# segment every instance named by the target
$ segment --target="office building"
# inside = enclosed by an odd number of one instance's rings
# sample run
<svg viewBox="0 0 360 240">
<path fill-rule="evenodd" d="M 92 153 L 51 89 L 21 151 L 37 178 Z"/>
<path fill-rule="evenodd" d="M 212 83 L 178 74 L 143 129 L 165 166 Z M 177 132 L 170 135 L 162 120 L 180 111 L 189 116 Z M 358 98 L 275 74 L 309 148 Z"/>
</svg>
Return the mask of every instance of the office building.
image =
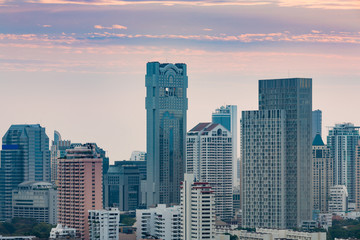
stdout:
<svg viewBox="0 0 360 240">
<path fill-rule="evenodd" d="M 348 210 L 348 194 L 347 189 L 345 185 L 335 185 L 330 188 L 330 194 L 329 207 L 329 212 L 331 213 L 340 212 L 344 212 Z"/>
<path fill-rule="evenodd" d="M 316 110 L 312 111 L 312 138 L 313 140 L 318 133 L 321 137 L 322 135 L 322 111 L 320 110 Z"/>
<path fill-rule="evenodd" d="M 154 62 L 147 63 L 146 84 L 146 102 L 147 124 L 147 203 L 148 207 L 157 204 L 168 204 L 172 203 L 176 204 L 180 204 L 180 192 L 179 187 L 180 183 L 183 179 L 185 166 L 185 149 L 187 110 L 188 106 L 187 91 L 188 81 L 186 64 L 180 63 L 175 64 Z"/>
<path fill-rule="evenodd" d="M 195 181 L 195 177 L 194 174 L 189 174 L 185 173 L 184 180 L 181 185 L 181 229 L 182 240 L 211 239 L 215 239 L 215 195 L 209 183 Z"/>
<path fill-rule="evenodd" d="M 222 125 L 215 123 L 199 123 L 187 133 L 186 146 L 186 169 L 187 173 L 193 173 L 195 177 L 198 181 L 209 183 L 215 193 L 216 213 L 217 217 L 223 220 L 230 220 L 233 215 L 232 192 L 233 191 L 232 176 L 233 172 L 232 137 L 231 132 Z"/>
<path fill-rule="evenodd" d="M 181 240 L 181 207 L 179 206 L 168 207 L 164 204 L 159 204 L 156 208 L 144 209 L 143 210 L 137 209 L 136 212 L 136 240 L 145 239 L 156 239 L 177 240 Z"/>
<path fill-rule="evenodd" d="M 124 211 L 135 210 L 139 208 L 140 202 L 140 184 L 141 178 L 138 166 L 134 165 L 118 165 L 114 164 L 116 165 L 110 167 L 107 173 L 104 178 L 104 182 L 105 190 L 104 188 L 105 200 L 105 207 L 117 207 L 120 211 Z"/>
<path fill-rule="evenodd" d="M 354 203 L 355 201 L 355 183 L 356 179 L 355 168 L 356 151 L 356 147 L 360 138 L 359 131 L 359 127 L 354 126 L 352 123 L 345 123 L 341 124 L 336 124 L 335 127 L 331 128 L 328 135 L 327 140 L 327 144 L 330 148 L 331 154 L 334 160 L 333 170 L 334 174 L 333 179 L 335 185 L 346 185 L 349 196 L 349 202 Z"/>
<path fill-rule="evenodd" d="M 239 185 L 240 184 L 238 180 L 237 173 L 238 166 L 237 161 L 238 158 L 237 153 L 238 144 L 237 143 L 237 129 L 238 124 L 237 115 L 237 106 L 235 105 L 225 105 L 227 106 L 222 106 L 214 111 L 212 114 L 212 122 L 220 124 L 226 128 L 227 130 L 231 132 L 232 140 L 233 160 L 232 158 L 233 164 L 233 178 L 232 182 L 234 187 Z"/>
<path fill-rule="evenodd" d="M 56 187 L 52 184 L 48 182 L 38 182 L 28 181 L 22 183 L 18 185 L 17 189 L 14 189 L 12 195 L 12 217 L 23 218 L 28 218 L 35 219 L 39 222 L 43 222 L 51 224 L 56 226 L 57 220 L 57 192 Z"/>
<path fill-rule="evenodd" d="M 146 152 L 138 151 L 133 151 L 130 158 L 130 161 L 146 161 Z"/>
<path fill-rule="evenodd" d="M 54 141 L 52 141 L 51 152 L 51 182 L 55 183 L 57 179 L 57 162 L 58 158 L 61 158 L 65 156 L 66 150 L 66 149 L 71 148 L 71 141 L 67 140 L 62 140 L 60 133 L 58 131 L 54 131 Z"/>
<path fill-rule="evenodd" d="M 96 146 L 92 144 L 85 144 L 81 146 L 77 146 L 72 149 L 67 149 L 65 157 L 58 160 L 58 223 L 77 230 L 78 238 L 83 239 L 89 239 L 88 210 L 98 209 L 102 209 L 103 206 L 102 201 L 102 159 L 96 150 Z"/>
<path fill-rule="evenodd" d="M 318 210 L 322 213 L 328 213 L 328 203 L 330 195 L 330 188 L 333 184 L 333 160 L 330 154 L 330 150 L 323 142 L 320 134 L 317 134 L 313 142 L 313 155 L 312 153 L 313 159 L 313 186 L 314 210 Z"/>
<path fill-rule="evenodd" d="M 241 125 L 242 137 L 242 194 L 243 226 L 248 227 L 289 228 L 299 227 L 303 220 L 311 219 L 312 209 L 312 157 L 311 149 L 312 141 L 311 137 L 312 113 L 312 79 L 302 78 L 291 78 L 285 79 L 259 80 L 259 111 L 246 111 L 242 113 L 242 121 Z"/>
<path fill-rule="evenodd" d="M 119 231 L 120 213 L 117 208 L 112 208 L 108 210 L 89 210 L 89 214 L 88 219 L 90 240 L 119 240 Z"/>
<path fill-rule="evenodd" d="M 0 220 L 6 220 L 12 218 L 12 190 L 17 188 L 19 184 L 25 181 L 50 181 L 50 162 L 49 139 L 45 133 L 45 129 L 38 124 L 34 125 L 12 125 L 2 139 L 1 163 L 0 174 Z"/>
</svg>

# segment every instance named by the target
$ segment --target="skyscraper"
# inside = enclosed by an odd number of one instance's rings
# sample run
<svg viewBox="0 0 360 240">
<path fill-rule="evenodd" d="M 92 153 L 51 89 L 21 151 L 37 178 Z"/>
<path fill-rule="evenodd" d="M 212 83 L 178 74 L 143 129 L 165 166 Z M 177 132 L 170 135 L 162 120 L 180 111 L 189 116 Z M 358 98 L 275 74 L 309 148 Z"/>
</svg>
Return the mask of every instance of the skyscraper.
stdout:
<svg viewBox="0 0 360 240">
<path fill-rule="evenodd" d="M 286 212 L 282 213 L 266 212 L 265 216 L 269 219 L 270 223 L 275 221 L 277 214 L 284 214 L 285 228 L 289 228 L 298 227 L 302 220 L 307 220 L 311 219 L 312 207 L 312 160 L 311 149 L 312 141 L 311 137 L 312 113 L 312 79 L 302 78 L 292 78 L 288 79 L 259 80 L 259 111 L 243 112 L 242 133 L 249 133 L 242 136 L 242 168 L 243 180 L 246 181 L 246 176 L 250 173 L 247 171 L 253 171 L 254 177 L 249 180 L 254 187 L 259 187 L 258 177 L 263 178 L 268 187 L 268 192 L 279 184 L 282 186 L 276 191 L 284 191 L 277 196 L 284 196 L 284 200 L 280 199 L 274 201 L 282 201 L 286 205 L 280 207 Z M 262 209 L 247 209 L 246 203 L 254 199 L 254 201 L 260 200 L 262 192 L 250 192 L 243 188 L 247 185 L 243 182 L 242 186 L 243 200 L 243 211 L 251 211 L 260 221 L 260 225 L 257 225 L 255 221 L 250 222 L 246 214 L 244 214 L 244 221 L 247 227 L 261 227 L 261 223 L 260 217 Z M 284 175 L 284 180 L 274 181 L 271 170 L 278 171 L 282 171 Z M 246 144 L 256 147 L 253 151 L 246 154 Z M 266 197 L 264 202 L 265 206 L 269 205 L 273 200 Z M 248 128 L 255 130 L 255 134 L 251 135 Z M 263 168 L 269 166 L 268 172 L 263 172 Z M 264 122 L 259 120 L 264 118 Z M 273 135 L 273 140 L 271 140 L 271 135 Z M 266 131 L 266 134 L 260 131 Z"/>
<path fill-rule="evenodd" d="M 356 156 L 355 173 L 356 178 L 355 187 L 355 196 L 356 210 L 359 211 L 360 211 L 360 140 L 358 144 L 356 147 Z"/>
<path fill-rule="evenodd" d="M 315 210 L 319 210 L 322 213 L 328 213 L 328 203 L 330 195 L 330 188 L 333 184 L 333 160 L 331 157 L 330 150 L 323 142 L 320 134 L 317 134 L 313 142 L 313 186 L 314 208 Z"/>
<path fill-rule="evenodd" d="M 225 107 L 223 106 L 219 107 L 221 108 L 216 109 L 214 113 L 212 113 L 212 122 L 220 124 L 230 131 L 232 136 L 232 142 L 233 148 L 232 146 L 233 154 L 233 167 L 232 165 L 233 171 L 233 186 L 238 186 L 239 182 L 237 176 L 237 171 L 238 167 L 237 160 L 237 149 L 238 145 L 237 144 L 237 127 L 238 123 L 237 118 L 237 106 L 235 105 L 227 105 Z"/>
<path fill-rule="evenodd" d="M 322 111 L 318 109 L 319 110 L 316 110 L 312 111 L 312 139 L 313 141 L 315 137 L 318 133 L 321 137 L 322 135 Z"/>
<path fill-rule="evenodd" d="M 349 195 L 348 200 L 353 203 L 355 202 L 355 184 L 356 178 L 355 169 L 356 151 L 356 147 L 360 138 L 359 132 L 359 128 L 350 123 L 344 123 L 342 124 L 336 124 L 329 132 L 327 139 L 327 143 L 331 151 L 331 155 L 334 160 L 333 168 L 334 170 L 334 185 L 344 185 L 347 187 L 348 195 Z"/>
<path fill-rule="evenodd" d="M 233 217 L 232 186 L 232 172 L 233 174 L 232 163 L 233 158 L 232 151 L 232 136 L 229 130 L 217 123 L 199 123 L 187 133 L 187 137 L 186 142 L 187 146 L 186 153 L 186 173 L 193 173 L 197 181 L 208 182 L 215 194 L 216 212 L 217 217 L 223 220 L 229 220 Z"/>
<path fill-rule="evenodd" d="M 0 180 L 0 220 L 10 219 L 12 214 L 12 190 L 16 188 L 21 183 L 25 181 L 50 181 L 50 162 L 49 139 L 45 132 L 45 129 L 38 124 L 34 125 L 12 125 L 3 137 L 2 142 Z"/>
<path fill-rule="evenodd" d="M 184 175 L 185 163 L 186 115 L 188 106 L 187 93 L 188 80 L 186 64 L 180 63 L 175 64 L 154 62 L 147 63 L 146 86 L 147 137 L 147 205 L 176 203 L 180 204 L 180 191 L 179 187 Z"/>
<path fill-rule="evenodd" d="M 102 159 L 96 149 L 96 145 L 92 144 L 86 144 L 81 146 L 77 146 L 72 149 L 67 149 L 65 157 L 58 160 L 58 223 L 68 227 L 75 228 L 80 239 L 89 239 L 88 210 L 102 209 Z"/>
<path fill-rule="evenodd" d="M 64 157 L 66 152 L 65 150 L 69 148 L 71 148 L 71 141 L 67 140 L 62 140 L 60 133 L 58 131 L 54 131 L 54 141 L 52 141 L 51 152 L 51 182 L 55 183 L 57 179 L 57 162 L 58 158 Z"/>
</svg>

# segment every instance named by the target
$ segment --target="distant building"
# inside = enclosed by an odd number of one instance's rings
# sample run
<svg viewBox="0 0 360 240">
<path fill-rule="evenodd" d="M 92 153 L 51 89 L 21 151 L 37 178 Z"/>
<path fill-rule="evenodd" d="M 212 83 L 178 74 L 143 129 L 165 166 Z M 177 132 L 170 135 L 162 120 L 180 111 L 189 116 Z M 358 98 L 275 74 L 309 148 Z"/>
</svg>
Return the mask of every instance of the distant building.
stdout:
<svg viewBox="0 0 360 240">
<path fill-rule="evenodd" d="M 312 111 L 312 138 L 313 140 L 318 133 L 321 137 L 322 135 L 322 111 L 320 110 L 316 110 Z"/>
<path fill-rule="evenodd" d="M 348 194 L 347 189 L 345 185 L 335 185 L 330 188 L 330 195 L 329 206 L 328 208 L 330 213 L 339 212 L 343 212 L 348 210 Z"/>
<path fill-rule="evenodd" d="M 39 239 L 35 236 L 4 236 L 0 235 L 0 240 L 32 240 Z"/>
<path fill-rule="evenodd" d="M 117 208 L 112 208 L 108 210 L 89 210 L 89 214 L 88 219 L 90 240 L 119 240 L 119 229 L 120 213 Z"/>
<path fill-rule="evenodd" d="M 185 167 L 185 148 L 187 112 L 188 107 L 187 90 L 188 85 L 187 68 L 186 64 L 182 63 L 173 64 L 169 63 L 147 62 L 146 84 L 147 140 L 147 206 L 153 206 L 156 204 L 180 204 L 180 192 L 179 187 L 184 175 Z"/>
<path fill-rule="evenodd" d="M 334 162 L 333 168 L 334 170 L 334 175 L 333 177 L 334 185 L 346 185 L 349 196 L 349 202 L 355 203 L 355 186 L 356 176 L 355 172 L 356 152 L 356 147 L 360 138 L 359 131 L 359 127 L 354 126 L 354 124 L 350 123 L 345 123 L 341 124 L 336 124 L 333 128 L 329 130 L 329 134 L 327 138 L 327 144 L 330 149 Z"/>
<path fill-rule="evenodd" d="M 233 186 L 232 182 L 233 164 L 233 149 L 231 132 L 222 125 L 215 123 L 199 123 L 187 133 L 186 146 L 186 169 L 187 173 L 193 173 L 198 181 L 209 183 L 215 193 L 216 213 L 217 217 L 223 220 L 230 220 L 233 215 L 232 190 Z"/>
<path fill-rule="evenodd" d="M 185 174 L 183 183 L 181 185 L 181 214 L 182 240 L 210 239 L 215 239 L 215 196 L 214 192 L 211 187 L 209 183 L 195 181 L 194 174 Z"/>
<path fill-rule="evenodd" d="M 138 151 L 133 151 L 130 158 L 130 161 L 146 161 L 146 152 Z"/>
<path fill-rule="evenodd" d="M 58 160 L 58 223 L 71 228 L 76 228 L 79 239 L 89 239 L 88 210 L 97 209 L 102 209 L 102 159 L 96 151 L 96 146 L 93 144 L 86 144 L 66 150 L 66 156 Z"/>
<path fill-rule="evenodd" d="M 214 111 L 212 114 L 212 122 L 220 124 L 226 128 L 227 130 L 231 132 L 232 140 L 232 145 L 233 157 L 232 161 L 233 167 L 232 165 L 233 173 L 233 186 L 237 186 L 240 184 L 238 180 L 237 173 L 238 166 L 237 161 L 238 157 L 237 156 L 237 150 L 238 146 L 237 141 L 238 137 L 237 136 L 238 123 L 237 112 L 237 106 L 235 105 L 225 105 L 227 106 L 222 106 Z"/>
<path fill-rule="evenodd" d="M 76 229 L 74 228 L 70 228 L 66 226 L 60 225 L 62 224 L 56 224 L 58 225 L 54 228 L 52 228 L 50 234 L 49 239 L 70 239 L 75 240 L 76 236 Z"/>
<path fill-rule="evenodd" d="M 17 188 L 19 184 L 25 181 L 43 181 L 50 182 L 50 162 L 49 139 L 45 132 L 45 129 L 38 124 L 34 125 L 12 125 L 2 139 L 1 163 L 0 170 L 0 220 L 4 220 L 11 219 L 12 215 L 12 190 Z"/>
<path fill-rule="evenodd" d="M 52 141 L 51 152 L 51 182 L 55 183 L 57 179 L 57 160 L 60 158 L 64 157 L 66 152 L 65 153 L 66 149 L 71 148 L 71 141 L 67 140 L 62 140 L 60 133 L 58 131 L 54 131 L 54 141 Z"/>
<path fill-rule="evenodd" d="M 152 239 L 181 240 L 181 207 L 179 206 L 168 207 L 167 208 L 165 204 L 161 204 L 154 208 L 139 210 L 138 208 L 136 211 L 136 232 L 137 240 L 144 239 Z"/>
<path fill-rule="evenodd" d="M 359 211 L 360 211 L 360 140 L 358 144 L 356 147 L 356 156 L 355 173 L 356 178 L 355 189 L 355 194 L 356 210 Z"/>
<path fill-rule="evenodd" d="M 124 165 L 116 164 L 112 166 L 111 165 L 108 171 L 104 178 L 104 182 L 105 190 L 104 188 L 105 200 L 105 207 L 117 207 L 120 211 L 124 211 L 135 210 L 139 208 L 140 202 L 140 185 L 141 177 L 139 167 L 135 165 Z"/>
<path fill-rule="evenodd" d="M 267 229 L 261 228 L 256 228 L 256 232 L 251 232 L 244 230 L 236 230 L 231 233 L 231 234 L 235 235 L 241 240 L 271 240 L 275 239 L 292 240 L 326 240 L 326 232 L 318 232 L 312 233 L 306 232 L 302 232 L 290 230 Z"/>
<path fill-rule="evenodd" d="M 330 187 L 333 186 L 333 160 L 331 157 L 330 150 L 323 142 L 321 138 L 320 134 L 317 134 L 313 142 L 313 188 L 314 206 L 314 210 L 318 210 L 322 213 L 328 213 L 328 203 L 330 196 Z"/>
<path fill-rule="evenodd" d="M 35 219 L 39 222 L 43 222 L 51 224 L 56 226 L 57 220 L 57 191 L 54 185 L 48 182 L 38 182 L 28 181 L 22 183 L 18 185 L 18 188 L 13 190 L 12 197 L 12 217 L 27 218 Z"/>
</svg>

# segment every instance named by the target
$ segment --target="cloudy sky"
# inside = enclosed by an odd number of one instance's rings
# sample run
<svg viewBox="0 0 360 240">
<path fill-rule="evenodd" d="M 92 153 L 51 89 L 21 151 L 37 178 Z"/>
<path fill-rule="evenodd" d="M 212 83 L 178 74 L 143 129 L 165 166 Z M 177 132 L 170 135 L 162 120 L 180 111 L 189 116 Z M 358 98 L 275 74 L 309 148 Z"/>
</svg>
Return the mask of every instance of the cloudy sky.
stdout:
<svg viewBox="0 0 360 240">
<path fill-rule="evenodd" d="M 258 79 L 289 77 L 313 77 L 313 108 L 323 110 L 323 138 L 327 135 L 326 128 L 340 122 L 351 122 L 360 126 L 359 95 L 360 81 L 360 0 L 190 0 L 186 1 L 146 0 L 0 0 L 0 98 L 1 102 L 0 135 L 4 135 L 12 123 L 39 123 L 45 127 L 51 140 L 55 129 L 61 133 L 63 138 L 78 142 L 95 142 L 107 151 L 111 161 L 128 159 L 133 150 L 145 150 L 146 139 L 145 90 L 145 67 L 147 61 L 174 62 L 183 62 L 188 65 L 189 89 L 188 130 L 201 121 L 210 121 L 213 109 L 225 104 L 238 104 L 239 111 L 257 109 L 257 89 Z"/>
</svg>

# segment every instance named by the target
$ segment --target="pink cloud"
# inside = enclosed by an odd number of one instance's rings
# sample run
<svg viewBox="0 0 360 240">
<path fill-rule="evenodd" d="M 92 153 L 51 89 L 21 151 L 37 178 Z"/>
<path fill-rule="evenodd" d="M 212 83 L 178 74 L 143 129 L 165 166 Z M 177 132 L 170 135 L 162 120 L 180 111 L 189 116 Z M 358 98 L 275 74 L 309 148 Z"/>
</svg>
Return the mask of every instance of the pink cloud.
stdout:
<svg viewBox="0 0 360 240">
<path fill-rule="evenodd" d="M 122 26 L 122 25 L 115 24 L 115 25 L 110 26 L 112 27 L 107 27 L 99 25 L 94 25 L 94 28 L 97 29 L 110 29 L 108 30 L 115 29 L 122 29 L 126 30 L 127 28 L 126 26 Z"/>
</svg>

